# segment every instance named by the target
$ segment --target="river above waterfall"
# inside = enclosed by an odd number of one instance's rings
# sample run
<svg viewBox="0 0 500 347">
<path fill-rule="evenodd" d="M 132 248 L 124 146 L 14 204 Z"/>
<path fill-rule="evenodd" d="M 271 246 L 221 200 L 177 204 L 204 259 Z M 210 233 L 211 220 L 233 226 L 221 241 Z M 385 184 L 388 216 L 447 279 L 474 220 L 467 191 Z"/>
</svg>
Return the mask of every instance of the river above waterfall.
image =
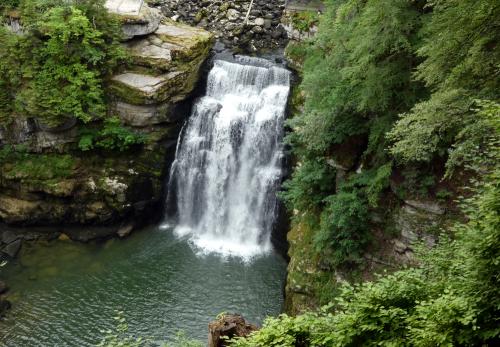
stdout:
<svg viewBox="0 0 500 347">
<path fill-rule="evenodd" d="M 286 263 L 282 257 L 272 252 L 254 259 L 250 262 L 244 262 L 237 258 L 225 258 L 214 255 L 197 256 L 186 240 L 176 236 L 170 231 L 152 227 L 123 240 L 113 239 L 101 244 L 81 244 L 68 241 L 58 241 L 25 245 L 18 260 L 2 268 L 3 276 L 11 288 L 9 298 L 13 306 L 6 319 L 0 322 L 0 346 L 93 346 L 106 334 L 101 332 L 115 327 L 116 311 L 123 311 L 128 324 L 130 333 L 157 341 L 165 341 L 182 329 L 191 337 L 206 341 L 208 323 L 222 311 L 240 313 L 251 322 L 260 323 L 266 315 L 277 315 L 282 308 Z"/>
</svg>

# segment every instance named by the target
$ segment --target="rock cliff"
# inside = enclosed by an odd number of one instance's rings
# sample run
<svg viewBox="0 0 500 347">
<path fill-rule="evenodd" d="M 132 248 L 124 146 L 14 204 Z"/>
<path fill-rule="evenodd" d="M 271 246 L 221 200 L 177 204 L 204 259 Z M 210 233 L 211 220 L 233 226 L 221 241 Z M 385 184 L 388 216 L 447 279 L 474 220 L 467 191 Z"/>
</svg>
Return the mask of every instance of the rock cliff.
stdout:
<svg viewBox="0 0 500 347">
<path fill-rule="evenodd" d="M 0 171 L 0 216 L 3 251 L 20 237 L 31 238 L 22 226 L 59 226 L 50 229 L 39 228 L 40 233 L 57 237 L 57 233 L 64 232 L 72 238 L 82 241 L 115 233 L 124 236 L 135 226 L 161 215 L 163 182 L 169 165 L 169 158 L 173 158 L 176 140 L 184 119 L 189 113 L 189 107 L 186 103 L 199 79 L 201 66 L 208 56 L 214 41 L 213 35 L 204 30 L 174 22 L 164 17 L 158 9 L 152 8 L 140 1 L 110 1 L 106 2 L 108 9 L 119 17 L 123 25 L 124 46 L 129 54 L 131 62 L 108 81 L 109 116 L 118 116 L 122 124 L 131 128 L 134 133 L 144 136 L 145 144 L 126 153 L 101 151 L 82 152 L 77 149 L 83 126 L 74 120 L 53 128 L 31 118 L 18 117 L 8 126 L 0 127 L 0 145 L 16 145 L 23 152 L 14 154 L 4 151 Z M 7 233 L 14 233 L 15 237 L 2 237 Z"/>
</svg>

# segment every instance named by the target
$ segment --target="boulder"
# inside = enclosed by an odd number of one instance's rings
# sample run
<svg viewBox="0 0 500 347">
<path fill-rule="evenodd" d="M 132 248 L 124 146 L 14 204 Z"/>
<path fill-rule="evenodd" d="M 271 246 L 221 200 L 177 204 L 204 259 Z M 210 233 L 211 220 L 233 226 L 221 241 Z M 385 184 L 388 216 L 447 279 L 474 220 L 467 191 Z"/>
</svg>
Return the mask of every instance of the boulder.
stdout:
<svg viewBox="0 0 500 347">
<path fill-rule="evenodd" d="M 12 258 L 15 258 L 18 253 L 20 249 L 22 244 L 22 240 L 19 239 L 3 247 L 2 251 L 3 253 L 8 255 Z"/>
<path fill-rule="evenodd" d="M 179 46 L 171 47 L 173 46 L 160 40 L 155 39 L 154 34 L 147 37 L 130 41 L 126 43 L 127 49 L 133 60 L 134 64 L 160 70 L 167 71 L 171 69 L 172 65 L 172 51 Z"/>
<path fill-rule="evenodd" d="M 4 143 L 17 144 L 21 144 L 30 141 L 33 135 L 36 130 L 35 124 L 29 119 L 21 117 L 14 117 L 10 123 L 0 125 L 0 144 Z"/>
<path fill-rule="evenodd" d="M 163 41 L 162 42 L 171 44 L 173 47 L 177 47 L 177 51 L 174 58 L 193 60 L 195 58 L 203 55 L 203 59 L 205 58 L 214 41 L 214 36 L 209 32 L 201 28 L 198 28 L 183 24 L 178 23 L 174 21 L 165 19 L 155 32 L 153 35 Z"/>
<path fill-rule="evenodd" d="M 8 300 L 1 298 L 0 299 L 0 317 L 2 317 L 5 315 L 6 311 L 10 309 L 11 308 L 11 304 Z"/>
<path fill-rule="evenodd" d="M 257 330 L 256 325 L 248 324 L 242 316 L 237 314 L 227 314 L 208 324 L 209 330 L 208 347 L 218 347 L 229 346 L 227 339 L 235 337 L 243 337 L 247 336 L 252 332 Z"/>
<path fill-rule="evenodd" d="M 240 12 L 235 9 L 230 9 L 226 12 L 226 16 L 229 21 L 234 21 L 238 20 L 240 16 Z"/>
<path fill-rule="evenodd" d="M 18 239 L 22 237 L 21 236 L 11 230 L 7 230 L 2 233 L 0 238 L 0 242 L 4 244 L 8 244 L 13 242 Z"/>
<path fill-rule="evenodd" d="M 78 128 L 73 128 L 68 131 L 57 133 L 46 131 L 36 131 L 34 138 L 35 138 L 34 145 L 34 151 L 39 152 L 49 149 L 55 152 L 63 152 L 66 145 L 75 143 L 79 140 L 78 133 Z"/>
<path fill-rule="evenodd" d="M 124 226 L 123 226 L 118 229 L 117 234 L 120 238 L 124 238 L 131 234 L 134 228 L 134 225 L 132 224 L 128 224 Z"/>
</svg>

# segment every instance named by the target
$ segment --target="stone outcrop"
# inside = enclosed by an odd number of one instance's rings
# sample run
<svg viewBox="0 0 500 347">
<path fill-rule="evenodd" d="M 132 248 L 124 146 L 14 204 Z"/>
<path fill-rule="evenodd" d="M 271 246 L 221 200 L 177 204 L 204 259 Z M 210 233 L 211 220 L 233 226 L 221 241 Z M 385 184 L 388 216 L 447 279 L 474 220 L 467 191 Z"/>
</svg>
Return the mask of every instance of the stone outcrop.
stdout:
<svg viewBox="0 0 500 347">
<path fill-rule="evenodd" d="M 208 347 L 220 347 L 229 346 L 227 340 L 236 337 L 243 337 L 247 336 L 252 332 L 257 330 L 256 325 L 248 324 L 241 315 L 233 314 L 224 314 L 223 316 L 212 322 L 208 326 L 209 331 L 208 338 Z"/>
<path fill-rule="evenodd" d="M 122 28 L 125 40 L 131 39 L 136 36 L 144 36 L 153 33 L 158 27 L 162 16 L 159 10 L 145 5 L 143 0 L 107 0 L 105 5 L 111 13 L 116 14 L 120 19 L 122 24 Z"/>
<path fill-rule="evenodd" d="M 158 9 L 149 6 L 140 0 L 108 0 L 106 6 L 123 22 L 124 46 L 130 54 L 131 62 L 125 70 L 110 78 L 107 93 L 110 98 L 110 116 L 118 116 L 133 132 L 146 136 L 146 143 L 125 153 L 102 151 L 81 152 L 78 147 L 83 126 L 70 117 L 66 123 L 54 128 L 30 118 L 16 117 L 12 123 L 0 128 L 0 145 L 20 145 L 24 150 L 11 158 L 7 150 L 0 162 L 0 224 L 0 252 L 14 257 L 23 239 L 31 239 L 32 232 L 45 238 L 56 238 L 62 233 L 75 240 L 84 241 L 116 234 L 124 238 L 138 225 L 153 221 L 154 215 L 160 217 L 163 200 L 163 182 L 175 151 L 175 145 L 183 120 L 190 113 L 186 102 L 199 80 L 201 66 L 206 59 L 214 42 L 213 35 L 202 29 L 174 22 L 164 17 Z M 17 236 L 12 240 L 12 229 Z"/>
</svg>

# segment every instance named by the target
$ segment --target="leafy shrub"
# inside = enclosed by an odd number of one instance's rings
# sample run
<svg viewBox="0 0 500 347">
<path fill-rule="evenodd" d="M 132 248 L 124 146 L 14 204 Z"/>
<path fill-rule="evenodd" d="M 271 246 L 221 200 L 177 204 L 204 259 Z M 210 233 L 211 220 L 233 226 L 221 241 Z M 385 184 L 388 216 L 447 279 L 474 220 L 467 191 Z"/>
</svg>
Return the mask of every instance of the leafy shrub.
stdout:
<svg viewBox="0 0 500 347">
<path fill-rule="evenodd" d="M 330 260 L 332 264 L 337 266 L 342 264 L 358 262 L 361 258 L 361 252 L 367 244 L 369 225 L 367 222 L 368 218 L 368 205 L 366 199 L 361 196 L 362 193 L 357 190 L 349 192 L 342 191 L 326 199 L 327 204 L 321 214 L 321 220 L 320 227 L 315 236 L 314 241 L 317 249 L 321 251 L 327 250 L 326 254 L 326 258 Z"/>
<path fill-rule="evenodd" d="M 103 128 L 98 130 L 92 129 L 83 129 L 79 144 L 79 148 L 83 151 L 88 151 L 94 149 L 114 150 L 125 151 L 136 145 L 140 145 L 145 143 L 146 139 L 144 135 L 138 134 L 127 128 L 122 126 L 119 118 L 115 117 L 112 117 L 105 120 Z"/>
<path fill-rule="evenodd" d="M 283 187 L 285 190 L 280 194 L 290 208 L 295 208 L 303 212 L 311 211 L 315 211 L 323 206 L 323 202 L 326 196 L 335 191 L 335 170 L 330 166 L 318 160 L 307 160 L 302 164 L 297 166 L 290 180 L 284 183 Z"/>
<path fill-rule="evenodd" d="M 20 0 L 20 11 L 25 33 L 24 35 L 15 35 L 4 30 L 1 34 L 0 57 L 2 57 L 2 70 L 9 72 L 0 76 L 0 89 L 8 88 L 8 95 L 14 96 L 14 105 L 17 112 L 41 118 L 45 123 L 56 125 L 62 123 L 69 117 L 75 117 L 84 122 L 105 116 L 106 107 L 103 88 L 104 78 L 125 59 L 125 54 L 119 42 L 121 30 L 119 23 L 105 9 L 103 0 L 95 0 L 72 2 L 62 0 L 42 1 L 38 0 L 34 1 Z"/>
<path fill-rule="evenodd" d="M 500 58 L 500 33 L 495 23 L 500 14 L 500 8 L 495 0 L 474 0 L 448 1 L 429 1 L 429 9 L 433 9 L 421 32 L 423 39 L 417 53 L 422 61 L 417 67 L 416 77 L 427 85 L 432 91 L 431 97 L 415 105 L 411 111 L 403 114 L 389 135 L 394 144 L 390 151 L 403 162 L 420 161 L 431 161 L 435 155 L 445 156 L 451 146 L 464 141 L 464 133 L 474 132 L 476 120 L 473 104 L 475 99 L 498 100 L 500 87 L 497 63 Z"/>
<path fill-rule="evenodd" d="M 311 11 L 303 11 L 297 12 L 292 14 L 291 21 L 294 28 L 300 32 L 304 33 L 308 33 L 314 25 L 318 24 L 318 13 Z"/>
<path fill-rule="evenodd" d="M 50 180 L 68 177 L 73 173 L 75 162 L 71 155 L 51 154 L 39 154 L 29 153 L 24 146 L 3 146 L 0 150 L 0 168 L 3 164 L 1 175 L 7 178 L 14 179 L 19 179 Z"/>
</svg>

